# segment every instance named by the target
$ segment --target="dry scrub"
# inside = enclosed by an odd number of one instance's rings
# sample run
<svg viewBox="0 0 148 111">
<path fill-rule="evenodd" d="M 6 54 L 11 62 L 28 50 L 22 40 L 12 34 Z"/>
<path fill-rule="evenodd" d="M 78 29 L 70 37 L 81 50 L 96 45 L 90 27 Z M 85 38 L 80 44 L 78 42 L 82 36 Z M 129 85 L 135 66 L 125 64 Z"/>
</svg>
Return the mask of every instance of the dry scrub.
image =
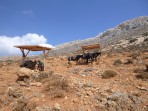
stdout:
<svg viewBox="0 0 148 111">
<path fill-rule="evenodd" d="M 65 93 L 69 91 L 70 88 L 68 79 L 67 79 L 60 75 L 55 74 L 51 74 L 53 75 L 49 75 L 51 76 L 46 80 L 45 91 L 47 91 L 53 100 L 55 98 L 60 98 L 65 96 Z"/>
<path fill-rule="evenodd" d="M 103 72 L 102 77 L 104 79 L 110 78 L 115 76 L 118 75 L 115 71 L 111 70 L 107 70 Z"/>
</svg>

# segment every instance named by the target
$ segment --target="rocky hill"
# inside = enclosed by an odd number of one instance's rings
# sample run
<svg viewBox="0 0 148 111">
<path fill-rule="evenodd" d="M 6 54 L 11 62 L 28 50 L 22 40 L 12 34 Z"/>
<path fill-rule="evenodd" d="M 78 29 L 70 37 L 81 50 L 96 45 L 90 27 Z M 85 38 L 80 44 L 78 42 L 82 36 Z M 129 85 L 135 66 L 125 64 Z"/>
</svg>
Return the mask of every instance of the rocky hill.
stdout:
<svg viewBox="0 0 148 111">
<path fill-rule="evenodd" d="M 129 41 L 135 38 L 137 39 L 143 37 L 142 40 L 137 44 L 139 44 L 144 41 L 141 41 L 144 40 L 147 38 L 148 28 L 148 16 L 140 16 L 142 17 L 133 18 L 135 19 L 128 20 L 115 27 L 116 28 L 109 29 L 106 31 L 102 33 L 101 33 L 95 37 L 90 38 L 83 40 L 74 41 L 67 43 L 56 46 L 55 50 L 51 51 L 50 54 L 51 56 L 56 55 L 61 55 L 65 54 L 74 53 L 80 50 L 81 50 L 81 46 L 89 44 L 93 44 L 98 43 L 101 45 L 102 49 L 107 46 L 113 45 L 120 41 L 129 40 Z"/>
<path fill-rule="evenodd" d="M 76 66 L 75 60 L 68 64 L 67 57 L 65 56 L 50 56 L 47 58 L 45 71 L 39 71 L 37 68 L 37 63 L 35 66 L 34 62 L 29 62 L 34 64 L 32 69 L 32 64 L 28 64 L 28 67 L 20 67 L 21 62 L 17 56 L 12 58 L 4 58 L 5 60 L 0 60 L 0 111 L 148 111 L 148 44 L 148 17 L 140 17 L 125 22 L 114 28 L 104 32 L 95 37 L 80 41 L 76 41 L 57 46 L 55 50 L 49 54 L 52 55 L 60 55 L 69 53 L 73 53 L 80 49 L 82 45 L 97 43 L 101 44 L 102 48 L 101 50 L 108 53 L 103 53 L 99 56 L 98 60 L 93 62 L 85 63 L 85 60 L 81 60 Z M 39 60 L 43 61 L 43 58 L 38 56 L 31 59 Z"/>
</svg>

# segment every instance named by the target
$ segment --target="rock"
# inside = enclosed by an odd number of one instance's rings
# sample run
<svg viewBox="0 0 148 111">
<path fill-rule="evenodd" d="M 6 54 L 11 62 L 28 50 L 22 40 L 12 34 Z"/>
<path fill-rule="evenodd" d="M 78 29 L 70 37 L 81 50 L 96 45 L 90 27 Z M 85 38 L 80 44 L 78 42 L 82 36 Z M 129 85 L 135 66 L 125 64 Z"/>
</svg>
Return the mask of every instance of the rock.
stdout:
<svg viewBox="0 0 148 111">
<path fill-rule="evenodd" d="M 18 74 L 18 76 L 30 76 L 34 71 L 27 68 L 23 68 L 25 67 L 21 68 Z"/>
<path fill-rule="evenodd" d="M 36 107 L 36 111 L 52 111 L 50 107 L 48 106 L 44 106 L 40 107 Z"/>
<path fill-rule="evenodd" d="M 23 95 L 23 91 L 22 90 L 18 88 L 8 87 L 8 91 L 7 89 L 8 92 L 8 96 L 15 98 L 18 98 L 22 96 Z"/>
<path fill-rule="evenodd" d="M 106 93 L 101 93 L 100 96 L 104 98 L 108 98 L 108 94 Z"/>
<path fill-rule="evenodd" d="M 83 87 L 93 87 L 93 84 L 91 83 L 87 83 L 83 84 Z"/>
<path fill-rule="evenodd" d="M 18 84 L 21 86 L 29 87 L 29 83 L 25 83 L 24 81 L 18 81 Z"/>
<path fill-rule="evenodd" d="M 139 57 L 137 57 L 137 63 L 141 64 L 142 63 L 142 59 Z"/>
<path fill-rule="evenodd" d="M 76 94 L 79 98 L 80 96 L 81 98 L 82 94 L 81 92 L 77 92 Z"/>
<path fill-rule="evenodd" d="M 124 98 L 121 100 L 126 99 L 127 101 L 128 97 L 127 95 L 123 93 L 118 92 L 116 93 L 115 93 L 109 96 L 108 99 L 109 100 L 114 101 L 118 101 L 119 99 Z"/>
<path fill-rule="evenodd" d="M 88 68 L 83 71 L 86 72 L 91 72 L 95 70 L 96 69 L 94 69 L 91 67 Z"/>
<path fill-rule="evenodd" d="M 142 102 L 143 104 L 145 100 L 139 97 L 129 94 L 118 92 L 111 94 L 107 99 L 107 104 L 106 102 L 105 107 L 107 110 L 114 111 L 114 110 L 121 111 L 126 110 L 135 111 L 139 109 L 142 109 Z"/>
<path fill-rule="evenodd" d="M 53 106 L 52 111 L 60 111 L 61 109 L 61 108 L 60 104 L 56 103 L 55 102 L 54 108 Z"/>
<path fill-rule="evenodd" d="M 41 83 L 39 82 L 33 82 L 35 83 L 30 83 L 31 86 L 35 86 L 40 87 L 41 85 Z"/>
</svg>

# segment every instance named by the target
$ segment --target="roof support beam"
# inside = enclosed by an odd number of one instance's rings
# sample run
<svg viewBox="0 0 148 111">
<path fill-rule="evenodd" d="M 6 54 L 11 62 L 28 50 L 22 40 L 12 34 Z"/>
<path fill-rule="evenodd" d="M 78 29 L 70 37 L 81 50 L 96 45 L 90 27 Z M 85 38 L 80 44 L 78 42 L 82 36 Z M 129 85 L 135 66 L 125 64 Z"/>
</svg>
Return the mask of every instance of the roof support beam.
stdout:
<svg viewBox="0 0 148 111">
<path fill-rule="evenodd" d="M 44 62 L 44 69 L 46 70 L 47 69 L 47 65 L 46 60 L 48 56 L 49 52 L 49 50 L 43 50 Z M 46 51 L 47 51 L 47 52 L 46 53 Z"/>
<path fill-rule="evenodd" d="M 25 55 L 25 52 L 23 48 L 20 48 L 20 49 L 22 53 L 22 62 L 23 64 L 25 60 L 30 51 L 29 49 L 28 51 Z"/>
</svg>

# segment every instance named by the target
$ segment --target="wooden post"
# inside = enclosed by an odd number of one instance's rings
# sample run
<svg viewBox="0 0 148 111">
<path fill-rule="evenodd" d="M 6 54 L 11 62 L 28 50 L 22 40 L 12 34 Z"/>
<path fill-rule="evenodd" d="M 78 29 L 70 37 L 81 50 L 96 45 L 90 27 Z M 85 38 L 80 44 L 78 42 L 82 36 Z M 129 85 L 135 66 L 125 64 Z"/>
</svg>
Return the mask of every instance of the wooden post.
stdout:
<svg viewBox="0 0 148 111">
<path fill-rule="evenodd" d="M 44 69 L 47 70 L 47 65 L 46 60 L 48 56 L 49 52 L 49 51 L 48 49 L 46 53 L 46 50 L 43 51 L 44 61 Z"/>
<path fill-rule="evenodd" d="M 22 53 L 22 64 L 23 64 L 27 56 L 30 51 L 29 49 L 28 51 L 25 55 L 24 49 L 20 48 L 20 49 Z"/>
<path fill-rule="evenodd" d="M 43 59 L 44 63 L 44 70 L 46 70 L 46 51 L 45 50 L 43 51 L 44 61 Z"/>
</svg>

